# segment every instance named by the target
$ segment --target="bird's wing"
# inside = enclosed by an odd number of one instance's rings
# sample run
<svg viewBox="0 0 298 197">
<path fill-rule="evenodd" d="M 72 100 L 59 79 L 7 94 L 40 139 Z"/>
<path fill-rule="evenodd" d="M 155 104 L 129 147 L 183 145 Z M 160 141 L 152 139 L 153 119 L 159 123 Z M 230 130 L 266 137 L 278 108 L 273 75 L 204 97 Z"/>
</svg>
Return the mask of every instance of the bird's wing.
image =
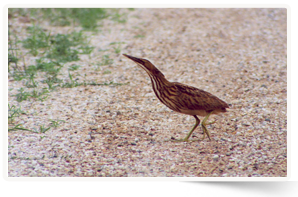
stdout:
<svg viewBox="0 0 298 197">
<path fill-rule="evenodd" d="M 194 87 L 185 85 L 174 81 L 173 85 L 178 93 L 177 96 L 177 101 L 182 104 L 181 105 L 184 109 L 195 110 L 201 110 L 212 111 L 218 109 L 222 109 L 229 108 L 228 104 L 217 97 L 208 92 L 205 91 Z"/>
</svg>

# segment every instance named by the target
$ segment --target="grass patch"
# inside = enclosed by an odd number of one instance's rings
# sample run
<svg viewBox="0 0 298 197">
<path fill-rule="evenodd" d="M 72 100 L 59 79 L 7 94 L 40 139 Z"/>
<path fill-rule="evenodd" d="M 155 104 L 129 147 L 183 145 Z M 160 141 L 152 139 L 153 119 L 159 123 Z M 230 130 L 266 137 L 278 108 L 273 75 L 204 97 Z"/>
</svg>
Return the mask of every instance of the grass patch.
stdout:
<svg viewBox="0 0 298 197">
<path fill-rule="evenodd" d="M 15 118 L 21 116 L 22 114 L 26 114 L 25 112 L 21 110 L 21 107 L 18 108 L 14 105 L 10 106 L 8 103 L 8 123 L 11 124 L 15 121 Z"/>
<path fill-rule="evenodd" d="M 119 23 L 125 23 L 127 16 L 126 9 L 83 8 L 8 8 L 8 14 L 9 21 L 13 19 L 22 20 L 32 25 L 26 23 L 26 28 L 22 28 L 27 32 L 26 39 L 19 35 L 19 29 L 17 30 L 14 25 L 9 24 L 8 33 L 8 65 L 9 83 L 18 83 L 23 85 L 12 95 L 8 95 L 14 97 L 16 101 L 21 102 L 28 100 L 33 101 L 43 101 L 49 97 L 52 91 L 57 91 L 61 88 L 71 88 L 79 86 L 96 85 L 115 86 L 127 84 L 123 83 L 105 82 L 102 83 L 79 81 L 75 76 L 79 75 L 80 64 L 73 64 L 69 66 L 67 75 L 62 73 L 65 64 L 69 64 L 69 62 L 77 62 L 81 55 L 90 55 L 93 51 L 95 47 L 90 45 L 86 36 L 85 31 L 89 31 L 89 33 L 100 32 L 100 28 L 103 20 L 110 20 Z M 9 105 L 8 113 L 9 123 L 9 131 L 18 130 L 25 130 L 40 133 L 45 133 L 52 127 L 57 127 L 63 121 L 57 120 L 51 120 L 51 124 L 47 127 L 43 125 L 31 130 L 22 127 L 22 124 L 16 123 L 15 119 L 25 113 L 21 109 Z M 101 60 L 98 66 L 113 65 L 113 59 L 105 52 L 109 51 L 117 54 L 121 54 L 121 47 L 124 42 L 112 42 L 109 49 L 103 50 Z M 64 34 L 59 33 L 55 34 L 46 27 L 40 26 L 46 22 L 53 26 L 65 26 L 82 27 L 80 31 L 71 30 Z M 36 62 L 31 62 L 26 66 L 25 57 L 34 58 Z M 106 70 L 103 74 L 110 74 L 112 71 Z"/>
<path fill-rule="evenodd" d="M 125 44 L 125 42 L 113 42 L 109 44 L 112 45 L 115 53 L 118 54 L 122 53 L 121 52 L 121 44 Z"/>
<path fill-rule="evenodd" d="M 44 49 L 48 47 L 49 47 L 50 32 L 48 33 L 47 33 L 40 27 L 34 25 L 29 27 L 28 26 L 27 30 L 29 33 L 29 37 L 22 41 L 23 45 L 24 48 L 29 49 L 29 53 L 33 55 L 33 56 L 37 56 L 39 53 L 40 49 Z"/>
<path fill-rule="evenodd" d="M 97 21 L 100 21 L 108 17 L 107 9 L 101 8 L 46 8 L 41 10 L 45 18 L 49 17 L 52 25 L 65 26 L 73 25 L 77 25 L 81 26 L 85 30 L 92 31 L 96 31 L 99 26 Z"/>
<path fill-rule="evenodd" d="M 38 129 L 34 128 L 32 131 L 32 132 L 37 133 L 44 133 L 50 129 L 51 127 L 52 126 L 48 127 L 43 126 L 45 125 L 40 125 Z"/>
<path fill-rule="evenodd" d="M 51 127 L 57 128 L 60 124 L 60 123 L 64 122 L 62 123 L 66 122 L 63 120 L 50 120 L 51 122 Z"/>
<path fill-rule="evenodd" d="M 130 82 L 126 83 L 116 83 L 112 81 L 108 82 L 100 83 L 92 82 L 86 83 L 86 85 L 99 86 L 117 86 L 128 85 L 129 83 Z"/>
<path fill-rule="evenodd" d="M 8 131 L 23 130 L 25 130 L 30 131 L 30 130 L 23 127 L 21 123 L 17 124 L 15 123 L 15 119 L 21 116 L 22 115 L 26 114 L 25 112 L 21 110 L 21 107 L 18 108 L 14 105 L 10 106 L 8 103 Z"/>
<path fill-rule="evenodd" d="M 74 31 L 67 34 L 54 34 L 38 25 L 40 22 L 49 21 L 51 25 L 57 25 L 61 26 L 72 25 L 80 25 L 85 30 L 95 30 L 99 27 L 102 20 L 112 20 L 124 24 L 127 13 L 122 9 L 86 8 L 30 8 L 26 9 L 16 8 L 9 9 L 8 17 L 12 18 L 20 16 L 25 17 L 30 21 L 35 22 L 26 29 L 28 37 L 23 40 L 19 40 L 19 36 L 12 26 L 9 27 L 9 35 L 8 66 L 9 74 L 16 81 L 24 81 L 24 87 L 20 88 L 15 96 L 17 101 L 20 102 L 33 98 L 43 100 L 47 98 L 49 93 L 57 89 L 57 87 L 68 88 L 76 87 L 82 85 L 88 85 L 88 83 L 75 80 L 72 72 L 79 69 L 81 65 L 73 65 L 69 68 L 68 75 L 68 81 L 64 82 L 59 76 L 61 70 L 66 62 L 72 62 L 80 60 L 80 54 L 90 54 L 95 47 L 89 45 L 83 31 Z M 25 55 L 29 54 L 37 58 L 35 64 L 27 66 L 23 63 L 19 66 L 20 61 L 22 58 L 18 52 L 22 47 L 28 50 Z M 113 61 L 108 54 L 104 54 L 101 61 L 97 66 L 112 65 Z M 121 53 L 121 46 L 125 42 L 113 42 L 109 44 L 117 55 Z M 102 74 L 110 74 L 112 71 L 106 70 Z M 48 86 L 41 88 L 40 84 L 45 84 Z M 25 88 L 34 89 L 30 91 Z"/>
<path fill-rule="evenodd" d="M 19 89 L 19 93 L 15 94 L 18 103 L 31 98 L 35 98 L 39 100 L 43 100 L 47 98 L 49 93 L 59 87 L 75 87 L 81 84 L 72 79 L 72 75 L 68 73 L 71 82 L 63 84 L 63 80 L 59 79 L 58 76 L 65 63 L 79 60 L 79 54 L 90 54 L 94 47 L 88 45 L 88 43 L 82 31 L 78 32 L 72 32 L 68 34 L 58 34 L 54 35 L 46 34 L 39 26 L 34 26 L 27 28 L 29 37 L 21 42 L 23 47 L 29 49 L 28 53 L 34 56 L 38 55 L 40 56 L 33 65 L 25 66 L 21 69 L 16 63 L 10 70 L 10 74 L 16 81 L 25 80 L 25 87 Z M 48 88 L 42 88 L 38 87 L 39 83 L 36 79 L 38 76 L 43 78 L 40 82 L 47 84 Z M 71 67 L 70 70 L 77 70 L 80 66 L 76 65 Z M 34 91 L 28 91 L 23 88 L 34 88 Z M 42 48 L 42 53 L 36 51 L 41 51 Z"/>
</svg>

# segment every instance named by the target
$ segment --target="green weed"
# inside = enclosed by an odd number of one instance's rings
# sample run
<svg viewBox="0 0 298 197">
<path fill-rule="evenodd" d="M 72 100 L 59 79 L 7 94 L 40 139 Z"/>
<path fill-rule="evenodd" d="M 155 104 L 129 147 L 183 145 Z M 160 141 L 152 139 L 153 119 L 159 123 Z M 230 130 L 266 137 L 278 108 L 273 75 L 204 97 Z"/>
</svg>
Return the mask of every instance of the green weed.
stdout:
<svg viewBox="0 0 298 197">
<path fill-rule="evenodd" d="M 82 46 L 78 48 L 80 50 L 80 54 L 90 54 L 93 50 L 95 47 L 91 46 Z"/>
<path fill-rule="evenodd" d="M 81 9 L 76 8 L 72 8 L 71 11 L 72 15 L 71 16 L 86 30 L 96 31 L 98 26 L 97 22 L 107 17 L 108 16 L 106 10 L 107 9 L 99 8 L 79 8 Z"/>
<path fill-rule="evenodd" d="M 25 88 L 21 88 L 17 91 L 20 92 L 13 96 L 16 96 L 16 100 L 19 102 L 21 102 L 28 99 L 29 98 L 31 94 L 29 92 L 25 92 L 24 89 Z"/>
<path fill-rule="evenodd" d="M 71 48 L 77 44 L 73 42 L 72 42 L 71 38 L 66 34 L 57 34 L 55 37 L 51 38 L 51 42 L 52 46 L 49 53 L 48 53 L 46 57 L 52 60 L 53 59 L 58 61 L 59 62 L 63 62 L 78 61 L 79 59 L 78 55 L 79 53 L 76 49 Z"/>
<path fill-rule="evenodd" d="M 48 84 L 46 85 L 48 85 L 48 89 L 50 90 L 54 90 L 61 85 L 59 84 L 62 83 L 63 80 L 59 79 L 54 76 L 55 77 L 47 76 L 49 77 L 41 82 Z M 58 85 L 54 85 L 56 84 L 58 83 Z"/>
<path fill-rule="evenodd" d="M 76 65 L 71 65 L 69 68 L 70 71 L 74 71 L 80 68 L 82 66 Z"/>
<path fill-rule="evenodd" d="M 49 90 L 47 88 L 44 88 L 40 91 L 39 91 L 35 89 L 34 89 L 30 95 L 32 98 L 35 98 L 41 101 L 43 101 L 49 96 L 48 92 L 49 94 Z"/>
<path fill-rule="evenodd" d="M 128 83 L 130 82 L 126 83 L 115 83 L 112 81 L 108 82 L 100 83 L 92 82 L 86 83 L 86 85 L 101 86 L 118 86 L 130 84 Z"/>
<path fill-rule="evenodd" d="M 135 38 L 144 38 L 146 36 L 139 34 L 135 36 L 133 37 Z"/>
<path fill-rule="evenodd" d="M 19 60 L 13 53 L 12 51 L 11 53 L 12 49 L 9 49 L 8 54 L 8 65 L 10 65 L 12 63 L 17 64 L 18 60 Z"/>
<path fill-rule="evenodd" d="M 121 52 L 121 44 L 125 44 L 125 42 L 113 42 L 111 43 L 110 44 L 110 45 L 114 45 L 113 50 L 114 48 L 114 52 L 117 54 L 120 54 Z"/>
<path fill-rule="evenodd" d="M 27 114 L 25 112 L 21 110 L 21 107 L 18 108 L 14 105 L 10 106 L 8 103 L 8 121 L 11 125 L 14 122 L 16 117 L 18 117 L 23 114 Z"/>
<path fill-rule="evenodd" d="M 18 124 L 16 125 L 12 126 L 14 127 L 9 127 L 8 130 L 9 131 L 21 130 L 28 131 L 32 131 L 30 129 L 26 129 L 26 128 L 19 126 L 23 124 Z"/>
<path fill-rule="evenodd" d="M 9 37 L 8 44 L 8 66 L 10 66 L 10 64 L 14 63 L 17 68 L 17 63 L 19 59 L 18 56 L 17 50 L 18 50 L 17 44 L 18 42 L 18 38 L 16 34 L 12 33 L 11 29 L 9 27 L 8 32 L 8 39 Z"/>
<path fill-rule="evenodd" d="M 113 63 L 113 59 L 111 59 L 110 60 L 109 55 L 103 55 L 101 65 L 109 65 Z"/>
<path fill-rule="evenodd" d="M 23 127 L 22 128 L 22 124 L 16 124 L 15 126 L 15 118 L 17 118 L 24 114 L 26 114 L 25 112 L 21 110 L 21 107 L 18 108 L 14 105 L 10 106 L 8 103 L 8 131 L 23 130 L 25 130 L 30 131 L 30 130 Z"/>
<path fill-rule="evenodd" d="M 61 87 L 70 88 L 76 87 L 82 85 L 82 83 L 80 83 L 76 80 L 74 80 L 72 74 L 71 75 L 70 71 L 68 71 L 68 74 L 70 82 L 67 82 L 61 85 L 63 86 Z"/>
<path fill-rule="evenodd" d="M 96 31 L 98 26 L 98 21 L 105 19 L 108 15 L 107 14 L 107 9 L 101 8 L 48 8 L 44 9 L 41 9 L 41 12 L 43 12 L 44 18 L 50 18 L 50 20 L 51 24 L 61 26 L 77 25 L 78 24 L 84 28 L 85 30 L 92 31 Z"/>
<path fill-rule="evenodd" d="M 8 65 L 9 75 L 16 81 L 24 80 L 24 87 L 20 88 L 15 96 L 18 102 L 31 99 L 36 100 L 44 100 L 48 97 L 50 92 L 55 90 L 59 87 L 64 88 L 70 88 L 90 84 L 85 82 L 80 82 L 74 78 L 72 71 L 79 69 L 79 65 L 73 65 L 69 67 L 68 76 L 69 80 L 65 84 L 59 76 L 64 63 L 76 61 L 80 59 L 80 54 L 91 54 L 95 47 L 88 44 L 86 36 L 84 36 L 83 31 L 76 31 L 65 34 L 51 34 L 51 32 L 38 25 L 46 20 L 55 25 L 81 25 L 84 30 L 98 31 L 97 30 L 102 20 L 114 20 L 120 23 L 125 22 L 126 14 L 120 9 L 86 8 L 39 8 L 17 9 L 13 8 L 8 10 L 8 17 L 11 18 L 20 16 L 28 18 L 28 21 L 35 21 L 26 30 L 28 34 L 27 38 L 23 40 L 19 40 L 18 32 L 13 29 L 13 26 L 9 26 L 9 32 Z M 39 57 L 34 64 L 27 66 L 23 63 L 22 67 L 17 66 L 24 56 L 20 57 L 19 48 L 21 47 L 28 49 L 28 54 Z M 114 62 L 109 55 L 103 55 L 101 61 L 97 66 L 110 65 Z M 116 54 L 121 53 L 121 46 L 125 42 L 112 42 L 111 45 Z M 40 82 L 46 84 L 48 88 L 39 88 Z M 106 70 L 103 74 L 108 74 L 112 71 Z M 25 88 L 34 88 L 30 92 Z M 108 85 L 106 82 L 100 85 Z M 97 83 L 90 82 L 94 85 Z M 106 49 L 106 51 L 111 49 Z"/>
<path fill-rule="evenodd" d="M 51 127 L 57 128 L 60 124 L 62 121 L 64 123 L 66 121 L 62 120 L 50 120 L 51 122 Z"/>
<path fill-rule="evenodd" d="M 33 26 L 27 28 L 27 29 L 30 34 L 28 38 L 22 41 L 24 49 L 25 48 L 30 49 L 29 54 L 30 52 L 33 56 L 37 56 L 39 54 L 39 50 L 42 48 L 47 48 L 49 47 L 49 43 L 50 33 L 46 34 L 44 31 L 44 30 L 37 26 L 33 25 Z"/>
<path fill-rule="evenodd" d="M 110 70 L 106 70 L 102 73 L 105 74 L 111 74 L 111 71 Z"/>
<path fill-rule="evenodd" d="M 126 22 L 126 13 L 120 13 L 121 9 L 87 8 L 25 8 L 8 8 L 8 19 L 16 17 L 26 17 L 32 24 L 26 29 L 27 35 L 26 39 L 20 40 L 21 37 L 13 25 L 8 25 L 8 67 L 9 77 L 11 77 L 16 81 L 22 81 L 23 87 L 19 88 L 17 92 L 14 96 L 18 102 L 29 100 L 43 100 L 47 99 L 51 91 L 57 90 L 57 87 L 64 88 L 70 88 L 83 85 L 114 86 L 127 84 L 108 82 L 101 83 L 91 82 L 79 82 L 74 76 L 73 71 L 79 70 L 80 66 L 74 64 L 69 67 L 68 72 L 69 81 L 65 83 L 59 78 L 62 69 L 65 63 L 79 60 L 81 54 L 91 54 L 95 47 L 89 45 L 87 38 L 82 31 L 75 31 L 64 34 L 53 34 L 48 30 L 40 25 L 47 21 L 52 25 L 66 26 L 70 25 L 83 27 L 83 31 L 98 31 L 101 25 L 102 20 L 112 20 L 121 23 Z M 50 126 L 41 125 L 32 130 L 25 128 L 15 120 L 25 113 L 14 105 L 8 105 L 8 122 L 9 126 L 8 131 L 14 131 L 18 130 L 29 131 L 37 133 L 45 133 L 51 128 L 57 128 L 64 120 L 51 120 Z M 103 55 L 99 66 L 110 65 L 114 62 L 109 55 Z M 121 46 L 124 42 L 114 42 L 110 44 L 112 49 L 117 54 L 121 53 Z M 28 66 L 25 63 L 25 56 L 37 57 L 35 62 Z M 27 53 L 23 54 L 21 50 L 23 48 L 27 49 Z M 39 87 L 41 83 L 45 84 L 46 88 Z M 107 70 L 103 74 L 111 73 L 111 71 Z M 110 48 L 101 51 L 109 51 Z M 46 136 L 40 136 L 42 140 Z"/>
<path fill-rule="evenodd" d="M 47 128 L 43 125 L 41 125 L 40 124 L 39 129 L 34 128 L 32 131 L 32 132 L 37 133 L 44 133 L 50 129 L 52 127 L 47 127 Z"/>
<path fill-rule="evenodd" d="M 29 88 L 33 88 L 37 87 L 38 83 L 38 82 L 35 81 L 35 74 L 30 74 L 29 78 L 27 82 L 25 82 L 25 86 Z"/>
<path fill-rule="evenodd" d="M 22 71 L 20 71 L 16 70 L 11 73 L 11 74 L 15 81 L 22 81 L 20 80 L 24 79 L 28 77 L 26 73 Z"/>
<path fill-rule="evenodd" d="M 31 92 L 26 92 L 25 93 L 24 88 L 21 88 L 17 91 L 20 92 L 15 95 L 12 96 L 16 96 L 16 100 L 19 102 L 21 102 L 27 100 L 31 98 L 37 98 L 37 99 L 42 101 L 46 99 L 49 95 L 48 94 L 49 92 L 47 88 L 44 88 L 40 91 L 39 91 L 35 89 Z"/>
</svg>

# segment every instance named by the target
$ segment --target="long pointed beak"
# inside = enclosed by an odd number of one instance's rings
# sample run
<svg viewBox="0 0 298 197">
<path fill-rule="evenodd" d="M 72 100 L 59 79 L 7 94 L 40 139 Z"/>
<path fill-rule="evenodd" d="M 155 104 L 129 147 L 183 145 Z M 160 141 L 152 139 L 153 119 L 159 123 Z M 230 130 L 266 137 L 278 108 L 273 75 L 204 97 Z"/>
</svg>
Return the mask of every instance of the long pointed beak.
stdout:
<svg viewBox="0 0 298 197">
<path fill-rule="evenodd" d="M 124 56 L 132 60 L 137 63 L 144 65 L 145 63 L 142 59 L 138 58 L 125 54 L 123 54 Z"/>
</svg>

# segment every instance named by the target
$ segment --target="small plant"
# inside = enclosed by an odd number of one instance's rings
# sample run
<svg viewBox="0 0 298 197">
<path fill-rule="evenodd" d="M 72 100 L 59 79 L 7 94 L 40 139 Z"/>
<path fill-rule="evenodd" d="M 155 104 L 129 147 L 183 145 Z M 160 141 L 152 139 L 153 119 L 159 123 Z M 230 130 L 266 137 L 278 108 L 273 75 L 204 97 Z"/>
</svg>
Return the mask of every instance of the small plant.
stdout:
<svg viewBox="0 0 298 197">
<path fill-rule="evenodd" d="M 111 9 L 111 18 L 112 20 L 117 22 L 120 23 L 125 23 L 127 20 L 127 12 L 121 12 L 123 13 L 119 13 L 124 10 L 123 9 Z M 133 8 L 128 8 L 129 11 L 133 11 L 135 9 Z"/>
<path fill-rule="evenodd" d="M 89 54 L 93 51 L 94 47 L 90 46 L 89 47 L 85 41 L 86 39 L 83 35 L 82 31 L 79 32 L 73 32 L 69 34 L 58 34 L 50 38 L 51 46 L 49 52 L 50 53 L 47 53 L 46 57 L 52 60 L 54 59 L 58 61 L 59 62 L 67 62 L 80 60 L 78 54 Z"/>
<path fill-rule="evenodd" d="M 110 45 L 114 45 L 113 50 L 114 48 L 115 53 L 117 54 L 121 53 L 121 44 L 125 44 L 125 42 L 114 42 L 110 43 Z"/>
<path fill-rule="evenodd" d="M 66 122 L 63 120 L 50 120 L 51 122 L 51 127 L 57 128 L 60 124 L 62 122 Z"/>
<path fill-rule="evenodd" d="M 18 64 L 19 59 L 17 51 L 19 50 L 17 44 L 19 42 L 18 40 L 18 36 L 10 30 L 10 27 L 8 30 L 8 62 L 8 71 L 10 71 L 10 65 L 13 64 L 15 69 L 19 68 L 18 67 L 17 62 Z"/>
<path fill-rule="evenodd" d="M 43 88 L 40 92 L 35 89 L 33 90 L 30 96 L 34 98 L 36 98 L 40 100 L 40 101 L 44 101 L 49 95 L 48 94 L 49 92 L 47 88 Z"/>
<path fill-rule="evenodd" d="M 99 26 L 97 22 L 107 17 L 106 9 L 102 8 L 48 8 L 44 9 L 41 10 L 44 14 L 44 18 L 50 18 L 50 22 L 54 25 L 64 26 L 74 24 L 72 25 L 78 24 L 84 28 L 85 30 L 96 31 L 98 26 Z"/>
<path fill-rule="evenodd" d="M 130 82 L 126 83 L 114 83 L 113 81 L 101 83 L 93 82 L 95 81 L 88 82 L 84 81 L 81 85 L 88 86 L 86 85 L 97 86 L 118 86 L 130 84 L 128 83 Z"/>
<path fill-rule="evenodd" d="M 39 83 L 34 80 L 35 79 L 35 75 L 34 74 L 30 74 L 28 81 L 25 83 L 25 86 L 29 88 L 33 88 L 37 87 L 38 84 Z"/>
<path fill-rule="evenodd" d="M 108 82 L 100 83 L 93 82 L 87 83 L 87 85 L 100 86 L 111 86 L 109 85 L 117 86 L 126 85 L 130 83 L 115 83 L 112 81 Z"/>
<path fill-rule="evenodd" d="M 80 54 L 90 54 L 93 50 L 95 47 L 91 46 L 82 46 L 77 49 L 80 49 Z"/>
<path fill-rule="evenodd" d="M 113 63 L 113 59 L 111 59 L 110 60 L 109 55 L 103 55 L 102 58 L 101 62 L 97 63 L 96 66 L 96 70 L 100 70 L 101 65 L 102 66 L 109 65 Z"/>
<path fill-rule="evenodd" d="M 20 116 L 22 114 L 26 114 L 25 112 L 21 110 L 21 107 L 18 108 L 14 105 L 10 106 L 10 104 L 8 104 L 8 120 L 9 124 L 12 124 L 15 120 L 15 118 Z"/>
<path fill-rule="evenodd" d="M 26 39 L 22 41 L 23 43 L 23 47 L 31 50 L 28 52 L 30 53 L 34 56 L 37 56 L 39 53 L 39 49 L 49 47 L 49 43 L 50 33 L 46 34 L 40 27 L 34 25 L 32 26 L 27 28 L 27 29 L 30 34 L 30 36 Z"/>
<path fill-rule="evenodd" d="M 32 65 L 31 65 L 27 67 L 24 72 L 27 76 L 32 75 L 36 75 L 37 74 L 37 70 L 36 66 Z"/>
<path fill-rule="evenodd" d="M 42 91 L 39 92 L 39 91 L 35 89 L 30 93 L 31 92 L 26 92 L 25 93 L 24 88 L 21 88 L 17 91 L 19 91 L 19 93 L 15 95 L 18 102 L 21 102 L 30 98 L 37 98 L 42 101 L 46 99 L 49 95 L 48 94 L 49 92 L 47 88 L 43 88 Z"/>
<path fill-rule="evenodd" d="M 133 37 L 135 38 L 144 38 L 146 36 L 139 34 L 135 36 Z"/>
<path fill-rule="evenodd" d="M 59 34 L 57 34 L 53 39 L 52 37 L 51 42 L 52 46 L 49 53 L 47 54 L 47 58 L 56 60 L 59 62 L 66 62 L 75 61 L 79 60 L 78 54 L 79 52 L 75 49 L 71 48 L 76 45 L 74 44 L 70 38 L 69 35 Z"/>
<path fill-rule="evenodd" d="M 102 58 L 101 66 L 102 65 L 109 65 L 113 63 L 113 59 L 111 59 L 110 60 L 109 55 L 104 55 Z"/>
<path fill-rule="evenodd" d="M 61 85 L 57 84 L 59 85 L 54 85 L 54 84 L 63 82 L 62 81 L 62 80 L 55 77 L 50 77 L 49 75 L 47 79 L 42 81 L 42 82 L 47 84 L 48 85 L 48 89 L 50 90 L 54 90 Z"/>
<path fill-rule="evenodd" d="M 16 70 L 11 73 L 13 74 L 11 74 L 15 81 L 20 81 L 27 78 L 27 74 L 26 73 L 21 71 Z"/>
<path fill-rule="evenodd" d="M 8 126 L 8 131 L 23 130 L 25 130 L 30 131 L 30 130 L 23 127 L 22 128 L 22 124 L 19 123 L 19 124 L 14 125 L 15 119 L 16 118 L 22 115 L 22 114 L 26 114 L 25 112 L 21 110 L 21 107 L 18 108 L 14 105 L 10 106 L 8 103 L 8 122 L 9 128 Z"/>
<path fill-rule="evenodd" d="M 44 133 L 50 129 L 52 127 L 47 127 L 46 129 L 44 125 L 40 125 L 39 128 L 39 130 L 35 128 L 33 130 L 34 133 Z"/>
<path fill-rule="evenodd" d="M 105 74 L 111 74 L 111 71 L 110 70 L 106 70 L 102 73 Z"/>
<path fill-rule="evenodd" d="M 76 80 L 74 80 L 72 74 L 71 75 L 70 71 L 68 71 L 68 75 L 69 75 L 70 82 L 67 82 L 62 85 L 62 87 L 71 88 L 76 87 L 82 85 L 82 83 L 80 83 Z"/>
<path fill-rule="evenodd" d="M 19 130 L 31 131 L 31 130 L 21 127 L 22 126 L 19 126 L 23 124 L 19 124 L 15 125 L 13 127 L 9 127 L 8 130 L 8 131 L 12 131 Z"/>
<path fill-rule="evenodd" d="M 17 64 L 18 60 L 19 60 L 13 53 L 12 51 L 11 53 L 12 49 L 9 49 L 8 54 L 8 65 L 10 65 L 12 63 Z"/>
<path fill-rule="evenodd" d="M 45 19 L 50 21 L 51 25 L 56 26 L 70 26 L 73 21 L 70 17 L 71 13 L 70 9 L 60 8 L 43 8 L 39 10 L 42 12 L 42 19 L 45 20 Z"/>
<path fill-rule="evenodd" d="M 96 31 L 98 26 L 97 21 L 101 20 L 107 17 L 106 10 L 107 9 L 99 8 L 79 8 L 81 9 L 76 8 L 72 8 L 71 10 L 72 16 L 77 22 L 79 22 L 82 27 L 86 30 Z"/>
<path fill-rule="evenodd" d="M 28 99 L 30 97 L 30 93 L 29 92 L 25 92 L 24 89 L 25 88 L 20 88 L 18 91 L 19 93 L 13 96 L 16 96 L 17 101 L 20 102 L 21 102 Z"/>
<path fill-rule="evenodd" d="M 69 68 L 70 71 L 74 71 L 80 68 L 82 66 L 76 65 L 71 65 Z"/>
</svg>

